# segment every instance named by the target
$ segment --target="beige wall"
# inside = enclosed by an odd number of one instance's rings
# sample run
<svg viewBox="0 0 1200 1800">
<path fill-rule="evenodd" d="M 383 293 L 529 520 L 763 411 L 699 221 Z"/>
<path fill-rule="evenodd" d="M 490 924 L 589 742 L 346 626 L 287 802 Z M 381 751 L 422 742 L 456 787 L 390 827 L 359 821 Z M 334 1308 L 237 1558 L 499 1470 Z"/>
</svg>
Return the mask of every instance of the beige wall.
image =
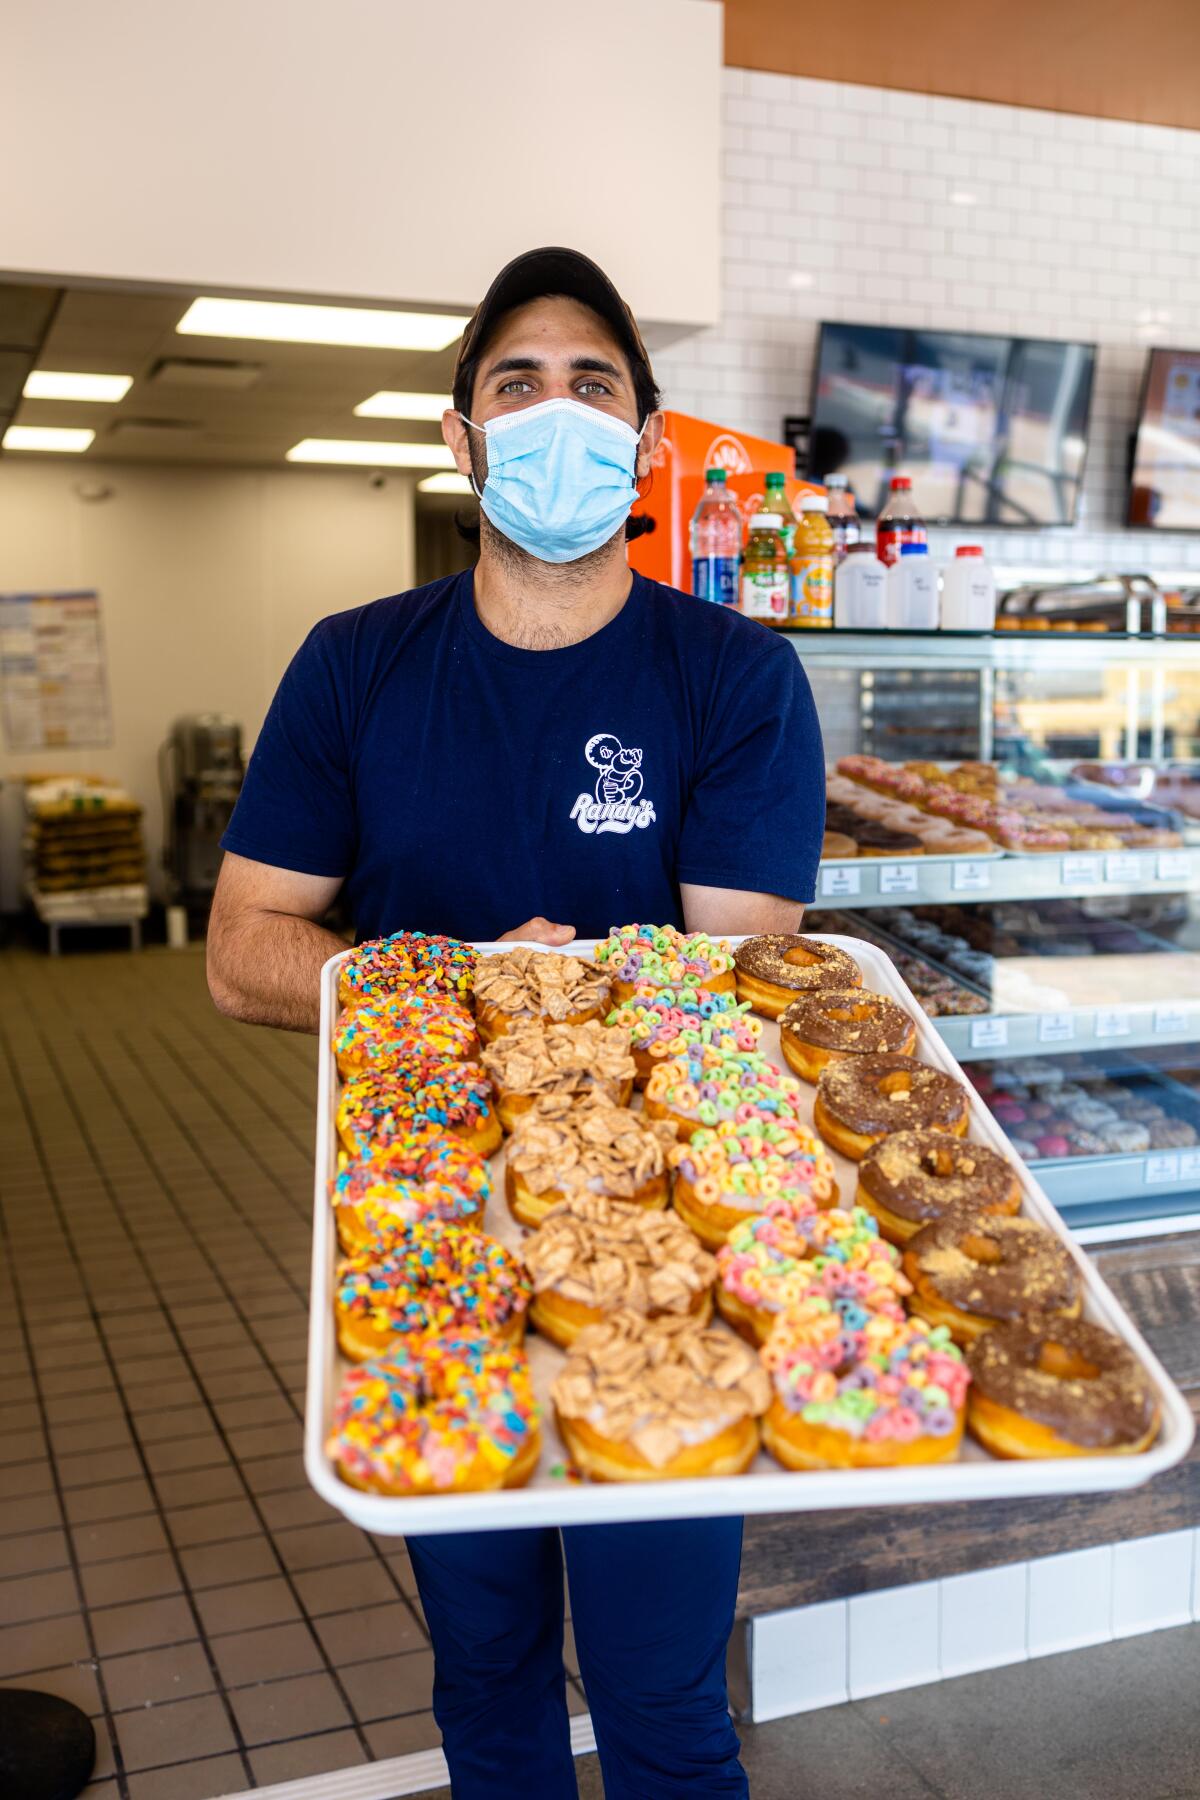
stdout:
<svg viewBox="0 0 1200 1800">
<path fill-rule="evenodd" d="M 0 184 L 0 265 L 9 272 L 269 290 L 469 307 L 507 257 L 540 242 L 577 244 L 603 263 L 644 322 L 712 323 L 718 315 L 718 158 L 722 8 L 712 0 L 456 0 L 452 7 L 411 0 L 210 0 L 201 10 L 156 0 L 42 0 L 5 10 L 5 142 L 28 149 L 18 177 Z"/>
<path fill-rule="evenodd" d="M 127 465 L 75 465 L 6 459 L 0 467 L 0 592 L 96 588 L 101 594 L 115 736 L 111 749 L 13 756 L 0 743 L 0 774 L 86 768 L 122 781 L 145 805 L 147 840 L 155 863 L 162 830 L 155 754 L 172 720 L 181 713 L 209 709 L 229 712 L 243 724 L 248 751 L 285 664 L 311 625 L 324 615 L 413 585 L 412 485 L 407 477 L 390 477 L 384 490 L 370 489 L 364 474 L 290 470 L 165 469 Z M 111 497 L 99 502 L 83 501 L 74 489 L 83 481 L 110 485 Z"/>
</svg>

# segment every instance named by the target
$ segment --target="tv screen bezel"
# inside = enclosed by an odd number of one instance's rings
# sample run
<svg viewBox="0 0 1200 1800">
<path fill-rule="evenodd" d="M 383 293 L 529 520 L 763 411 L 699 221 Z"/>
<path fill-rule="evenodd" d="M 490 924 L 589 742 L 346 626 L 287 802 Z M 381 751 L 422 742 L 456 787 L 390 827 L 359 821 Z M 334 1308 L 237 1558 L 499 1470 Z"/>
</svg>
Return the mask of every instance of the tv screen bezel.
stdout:
<svg viewBox="0 0 1200 1800">
<path fill-rule="evenodd" d="M 1147 350 L 1129 454 L 1125 509 L 1123 524 L 1126 530 L 1157 533 L 1163 535 L 1200 535 L 1200 520 L 1193 526 L 1179 525 L 1162 526 L 1150 521 L 1136 521 L 1131 517 L 1134 492 L 1138 441 L 1143 423 L 1153 360 L 1156 355 L 1200 357 L 1200 347 L 1192 349 L 1181 346 L 1165 346 L 1151 345 Z"/>
<path fill-rule="evenodd" d="M 812 449 L 817 423 L 817 405 L 822 349 L 826 330 L 870 330 L 920 333 L 978 339 L 1078 347 L 1090 351 L 1090 359 L 1084 420 L 1084 446 L 1072 515 L 1069 520 L 1040 522 L 963 519 L 944 515 L 926 516 L 925 524 L 936 529 L 1019 532 L 1072 530 L 1078 525 L 1080 501 L 1084 490 L 1092 439 L 1092 409 L 1095 393 L 1098 341 L 1076 338 L 1063 339 L 1001 331 L 961 330 L 952 326 L 914 325 L 897 325 L 860 320 L 820 320 L 812 378 L 809 414 L 809 446 L 806 461 L 806 478 L 813 481 L 822 480 L 812 469 Z"/>
</svg>

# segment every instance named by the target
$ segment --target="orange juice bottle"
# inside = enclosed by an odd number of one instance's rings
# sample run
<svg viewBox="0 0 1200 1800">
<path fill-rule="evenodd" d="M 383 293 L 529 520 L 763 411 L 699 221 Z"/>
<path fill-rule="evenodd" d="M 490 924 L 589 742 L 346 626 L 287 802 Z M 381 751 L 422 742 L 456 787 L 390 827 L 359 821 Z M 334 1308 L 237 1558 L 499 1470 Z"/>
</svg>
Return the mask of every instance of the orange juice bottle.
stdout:
<svg viewBox="0 0 1200 1800">
<path fill-rule="evenodd" d="M 828 501 L 826 495 L 805 494 L 801 500 L 802 512 L 796 533 L 790 584 L 790 622 L 795 625 L 820 628 L 831 627 L 833 620 L 833 583 L 835 539 L 827 517 Z"/>
</svg>

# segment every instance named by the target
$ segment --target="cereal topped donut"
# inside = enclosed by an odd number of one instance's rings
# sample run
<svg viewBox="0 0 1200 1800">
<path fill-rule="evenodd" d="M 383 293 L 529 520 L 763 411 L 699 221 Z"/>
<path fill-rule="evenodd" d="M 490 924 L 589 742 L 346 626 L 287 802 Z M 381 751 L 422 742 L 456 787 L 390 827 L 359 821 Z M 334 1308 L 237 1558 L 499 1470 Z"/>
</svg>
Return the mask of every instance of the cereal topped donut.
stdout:
<svg viewBox="0 0 1200 1800">
<path fill-rule="evenodd" d="M 535 1019 L 574 1024 L 601 1018 L 610 1005 L 610 985 L 607 978 L 577 955 L 521 948 L 484 957 L 477 967 L 475 981 L 476 1011 L 481 1039 L 486 1043 L 508 1031 L 515 1023 Z"/>
<path fill-rule="evenodd" d="M 501 1141 L 500 1123 L 493 1108 L 491 1083 L 477 1064 L 414 1056 L 384 1070 L 374 1069 L 351 1077 L 339 1096 L 335 1122 L 340 1141 L 351 1156 L 363 1156 L 388 1145 L 417 1123 L 431 1123 L 464 1139 L 481 1157 L 491 1155 Z"/>
<path fill-rule="evenodd" d="M 534 1288 L 531 1317 L 538 1330 L 562 1346 L 568 1346 L 586 1325 L 597 1323 L 608 1313 L 626 1308 L 651 1317 L 664 1313 L 696 1315 L 706 1324 L 711 1314 L 716 1264 L 676 1214 L 584 1193 L 572 1197 L 551 1209 L 521 1251 Z"/>
<path fill-rule="evenodd" d="M 650 982 L 669 988 L 701 988 L 713 993 L 734 990 L 733 953 L 725 940 L 713 941 L 705 932 L 686 934 L 671 925 L 655 926 L 633 924 L 612 928 L 608 937 L 595 946 L 594 960 L 612 981 L 614 1004 L 632 997 L 639 983 Z"/>
<path fill-rule="evenodd" d="M 844 950 L 810 937 L 793 934 L 762 934 L 748 938 L 734 951 L 738 998 L 749 1003 L 754 1011 L 775 1019 L 790 1002 L 802 995 L 826 988 L 847 989 L 861 986 L 862 974 L 857 964 Z"/>
<path fill-rule="evenodd" d="M 921 1227 L 940 1218 L 952 1207 L 968 1206 L 982 1212 L 1017 1213 L 1021 1203 L 1020 1187 L 1012 1163 L 986 1146 L 959 1139 L 941 1130 L 906 1130 L 893 1132 L 874 1143 L 859 1164 L 858 1202 L 877 1218 L 881 1234 L 895 1244 L 905 1244 Z"/>
<path fill-rule="evenodd" d="M 993 1454 L 1009 1457 L 1066 1456 L 1137 1453 L 1149 1447 L 1157 1434 L 1161 1409 L 1152 1382 L 1133 1351 L 1118 1337 L 1085 1320 L 1034 1319 L 1001 1325 L 978 1338 L 968 1353 L 973 1385 L 967 1423 L 973 1435 Z"/>
<path fill-rule="evenodd" d="M 337 1269 L 334 1287 L 335 1319 L 339 1346 L 348 1359 L 360 1361 L 382 1353 L 396 1337 L 428 1333 L 482 1335 L 518 1342 L 523 1337 L 531 1290 L 520 1263 L 495 1239 L 475 1229 L 427 1221 L 414 1223 L 403 1240 L 383 1256 L 367 1252 L 347 1259 Z"/>
<path fill-rule="evenodd" d="M 534 1472 L 540 1452 L 539 1414 L 524 1351 L 483 1336 L 451 1335 L 396 1342 L 384 1356 L 349 1370 L 335 1402 L 328 1453 L 343 1480 L 357 1489 L 397 1496 L 489 1490 L 523 1485 Z"/>
<path fill-rule="evenodd" d="M 575 1101 L 568 1095 L 549 1094 L 539 1097 L 530 1108 L 517 1117 L 509 1143 L 505 1174 L 508 1206 L 519 1223 L 535 1228 L 553 1206 L 571 1195 L 585 1191 L 660 1209 L 666 1205 L 669 1193 L 667 1152 L 675 1137 L 670 1126 L 597 1097 Z"/>
<path fill-rule="evenodd" d="M 358 944 L 339 971 L 338 993 L 343 1007 L 408 991 L 444 995 L 466 1001 L 470 998 L 477 955 L 472 946 L 454 938 L 415 932 L 400 932 Z"/>
<path fill-rule="evenodd" d="M 790 1002 L 779 1016 L 781 1050 L 787 1064 L 804 1079 L 815 1084 L 822 1069 L 832 1061 L 880 1053 L 911 1053 L 916 1043 L 916 1022 L 899 1004 L 884 996 L 859 988 L 818 990 Z"/>
<path fill-rule="evenodd" d="M 645 1111 L 652 1118 L 669 1120 L 684 1142 L 698 1129 L 715 1127 L 724 1122 L 740 1122 L 757 1114 L 774 1115 L 784 1122 L 800 1119 L 802 1086 L 794 1077 L 783 1073 L 759 1053 L 727 1052 L 712 1045 L 689 1045 L 683 1055 L 660 1062 L 651 1075 L 645 1091 Z"/>
<path fill-rule="evenodd" d="M 505 1129 L 511 1131 L 516 1118 L 544 1094 L 561 1094 L 573 1098 L 602 1097 L 622 1106 L 630 1100 L 635 1071 L 629 1031 L 607 1027 L 596 1020 L 576 1025 L 531 1019 L 515 1022 L 508 1031 L 491 1041 L 483 1051 L 483 1063 L 496 1088 L 499 1117 Z"/>
<path fill-rule="evenodd" d="M 831 1062 L 820 1074 L 813 1111 L 814 1123 L 821 1136 L 836 1150 L 856 1161 L 861 1159 L 873 1143 L 893 1131 L 907 1129 L 934 1129 L 965 1136 L 970 1113 L 965 1088 L 941 1071 L 904 1054 L 880 1054 Z"/>
<path fill-rule="evenodd" d="M 393 1236 L 401 1236 L 408 1226 L 420 1220 L 437 1219 L 447 1223 L 480 1223 L 490 1190 L 487 1166 L 483 1159 L 461 1141 L 433 1125 L 419 1125 L 395 1138 L 387 1148 L 346 1163 L 330 1181 L 330 1197 L 334 1207 L 339 1239 L 347 1253 L 390 1246 L 383 1240 L 389 1226 L 394 1228 Z"/>
<path fill-rule="evenodd" d="M 951 1210 L 916 1233 L 904 1250 L 903 1269 L 913 1285 L 911 1310 L 933 1324 L 947 1326 L 956 1342 L 966 1345 L 998 1323 L 1035 1315 L 1073 1318 L 1080 1313 L 1082 1292 L 1079 1271 L 1066 1246 L 1046 1228 L 1027 1218 L 1009 1215 L 983 1215 L 970 1205 Z"/>
<path fill-rule="evenodd" d="M 778 1120 L 761 1113 L 739 1122 L 728 1120 L 714 1129 L 696 1130 L 688 1143 L 676 1145 L 669 1154 L 675 1174 L 674 1209 L 703 1243 L 716 1249 L 747 1217 L 782 1202 L 801 1212 L 832 1206 L 838 1194 L 832 1162 L 814 1134 L 797 1120 Z"/>
<path fill-rule="evenodd" d="M 715 993 L 703 988 L 657 988 L 651 983 L 639 983 L 633 996 L 611 1010 L 604 1023 L 611 1028 L 623 1028 L 629 1031 L 636 1068 L 635 1085 L 643 1087 L 657 1063 L 679 1054 L 694 1043 L 711 1044 L 722 1050 L 756 1051 L 762 1028 L 759 1021 L 749 1016 L 749 1008 L 730 991 Z"/>
<path fill-rule="evenodd" d="M 448 996 L 405 993 L 355 1005 L 341 1016 L 334 1030 L 333 1047 L 339 1070 L 345 1078 L 367 1069 L 387 1069 L 418 1054 L 438 1054 L 457 1060 L 470 1060 L 479 1048 L 475 1023 L 466 1007 Z"/>
<path fill-rule="evenodd" d="M 911 1286 L 899 1267 L 899 1254 L 878 1236 L 873 1218 L 861 1208 L 800 1213 L 783 1201 L 773 1201 L 762 1215 L 743 1221 L 717 1255 L 719 1282 L 717 1298 L 720 1311 L 739 1332 L 754 1342 L 767 1339 L 779 1315 L 814 1292 L 824 1295 L 849 1331 L 860 1329 L 877 1313 L 899 1320 L 905 1316 L 902 1300 Z"/>
</svg>

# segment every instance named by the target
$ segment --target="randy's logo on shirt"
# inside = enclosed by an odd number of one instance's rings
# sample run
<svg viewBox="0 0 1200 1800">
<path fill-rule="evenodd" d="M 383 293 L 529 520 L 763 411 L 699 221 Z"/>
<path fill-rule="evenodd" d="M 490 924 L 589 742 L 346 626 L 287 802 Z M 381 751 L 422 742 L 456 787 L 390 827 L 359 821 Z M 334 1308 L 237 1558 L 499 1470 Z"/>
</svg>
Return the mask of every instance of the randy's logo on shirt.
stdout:
<svg viewBox="0 0 1200 1800">
<path fill-rule="evenodd" d="M 643 828 L 654 822 L 656 817 L 652 801 L 643 797 L 642 749 L 626 749 L 612 733 L 599 733 L 589 739 L 584 750 L 585 759 L 598 771 L 593 792 L 580 794 L 572 807 L 570 816 L 585 834 L 609 832 L 627 833 L 635 827 Z"/>
</svg>

